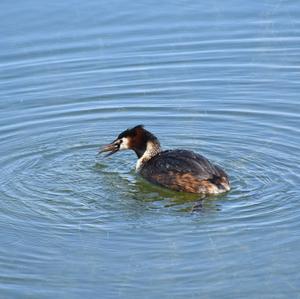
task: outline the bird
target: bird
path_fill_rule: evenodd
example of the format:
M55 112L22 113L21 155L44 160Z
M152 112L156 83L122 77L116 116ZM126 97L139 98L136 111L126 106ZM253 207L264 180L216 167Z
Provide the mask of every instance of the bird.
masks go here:
M205 195L214 195L224 193L230 190L230 186L229 177L223 169L212 163L205 157L192 151L184 149L162 150L160 143L157 137L149 131L145 129L143 125L138 125L121 132L113 142L102 147L98 153L109 152L105 155L107 157L121 150L133 150L138 157L135 170L141 177L154 184L180 192L195 193Z

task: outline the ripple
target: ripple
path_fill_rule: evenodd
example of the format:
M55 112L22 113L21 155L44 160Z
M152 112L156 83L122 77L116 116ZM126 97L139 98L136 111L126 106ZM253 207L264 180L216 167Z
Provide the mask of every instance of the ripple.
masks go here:
M114 175L113 180L120 180L118 173L124 173L125 184L123 192L127 193L126 184L130 182L130 188L136 184L133 174L129 174L126 159L135 160L132 156L119 157L113 161L106 161L102 164L97 164L96 173L93 164L96 148L105 140L111 139L117 130L116 125L114 131L99 130L88 128L90 136L86 135L86 139L82 139L80 130L74 130L71 125L61 127L62 135L56 135L60 128L51 125L62 121L76 123L78 114L81 124L94 114L93 121L99 115L106 115L106 120L114 119L114 112L120 108L114 106L102 108L82 109L82 105L74 106L52 107L50 111L44 108L32 109L30 119L26 120L22 117L14 119L14 124L2 127L2 133L6 131L14 132L18 129L25 130L30 133L30 143L20 143L20 133L13 136L7 135L8 145L12 151L1 162L4 175L0 181L5 195L10 198L20 199L25 208L29 208L40 215L46 216L49 212L47 208L51 209L49 203L67 209L73 198L80 194L82 190L86 190L88 195L87 201L97 198L98 194L93 192L102 192L100 187L93 185L89 181L92 173L94 180L102 171L104 176L109 173ZM292 165L289 160L277 159L284 149L287 158L295 152L297 146L287 145L281 141L265 140L253 135L242 148L238 148L242 137L233 133L224 140L220 140L220 134L210 135L204 145L203 153L220 160L220 153L225 153L228 148L237 149L221 162L231 175L233 189L231 193L233 198L242 197L247 204L252 197L257 197L260 193L264 199L279 192L286 192L296 185L298 178L296 171L285 166ZM202 112L183 108L181 110L157 107L124 107L126 114L131 115L154 113L159 121L166 118L170 121L189 119L193 112L196 116ZM142 194L146 201L161 209L169 204L165 202L160 206L156 203L159 198L175 198L176 194L167 195L160 191L154 190L154 201L150 194L149 201L142 183L142 188L134 191ZM232 118L249 116L264 119L267 115L254 111L236 110L233 115L224 110L220 114ZM183 134L181 142L176 142L176 133L168 146L173 147L189 144L187 136ZM218 117L219 113L208 111L205 118L206 123L212 121ZM247 217L256 217L259 212L250 205L246 208L253 212ZM79 201L76 206L76 202L72 202L72 208L85 207L88 203ZM268 202L262 201L260 205L262 210L268 210ZM277 134L282 130L282 126L276 126ZM275 118L276 114L267 114L270 118ZM110 172L111 165L118 169ZM191 147L194 143L198 144L198 140L193 140ZM48 207L41 199L48 201ZM30 194L31 202L26 201ZM194 145L194 150L198 151L198 147ZM85 186L86 182L92 192ZM65 109L58 111L57 107ZM264 123L257 124L265 127ZM58 213L57 206L54 212ZM204 143L199 139L199 144ZM31 206L34 201L36 206ZM282 118L285 114L279 114ZM99 143L95 143L98 137ZM96 138L91 142L92 137ZM247 145L251 146L250 151Z
M31 2L27 6L6 4L1 12L3 41L0 51L1 78L0 87L0 224L3 235L0 251L1 278L0 283L1 292L8 297L56 295L95 298L95 290L107 298L125 297L134 298L147 292L149 298L166 293L172 298L180 296L199 297L199 288L205 297L248 298L259 283L261 296L295 297L298 280L297 260L299 221L298 205L299 183L299 62L299 22L296 4L282 2L242 5L235 1L225 6L220 2L210 5L180 1L159 4L160 10L155 9L155 4L119 1L117 8L114 3L96 2L41 5ZM142 123L158 136L164 148L186 148L201 153L225 169L231 178L232 190L224 195L204 198L193 194L178 193L152 185L136 175L134 169L136 157L133 153L123 152L106 159L96 156L99 146L111 141L121 130Z

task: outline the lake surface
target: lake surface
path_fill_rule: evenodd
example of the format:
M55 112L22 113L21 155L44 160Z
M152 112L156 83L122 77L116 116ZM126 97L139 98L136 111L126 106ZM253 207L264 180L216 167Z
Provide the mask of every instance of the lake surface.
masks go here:
M9 298L300 298L300 213L299 209L300 175L300 6L298 1L145 1L44 1L32 0L15 2L3 0L0 5L0 232L0 298ZM119 153L107 159L96 156L99 147L113 140L123 129L142 123L160 139L163 148L186 148L202 154L223 167L231 177L232 189L228 194L199 201L199 196L174 192L153 186L134 174L136 158L132 152Z

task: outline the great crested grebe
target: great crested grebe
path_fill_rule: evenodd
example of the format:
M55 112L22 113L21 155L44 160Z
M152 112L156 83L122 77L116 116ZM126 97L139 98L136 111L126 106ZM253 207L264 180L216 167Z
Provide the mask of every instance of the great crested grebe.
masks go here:
M136 166L136 172L152 183L178 191L205 194L219 194L230 190L229 180L227 174L219 167L213 164L204 157L191 151L178 149L162 151L159 141L152 133L144 129L143 125L139 125L135 127L124 131L111 143L103 147L99 152L110 152L105 156L109 156L120 150L130 149L134 151L138 158Z

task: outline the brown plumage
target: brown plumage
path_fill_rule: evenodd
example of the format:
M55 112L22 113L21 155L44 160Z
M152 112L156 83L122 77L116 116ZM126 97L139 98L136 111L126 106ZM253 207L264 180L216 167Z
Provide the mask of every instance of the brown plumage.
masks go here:
M216 194L223 193L230 190L230 186L228 177L224 171L219 167L213 164L204 157L191 151L185 150L172 150L162 151L158 139L151 133L143 128L144 127L140 125L121 133L116 140L102 149L101 152L105 152L110 151L109 155L123 149L133 149L137 155L138 159L136 167L136 171L147 180L155 184L175 190L193 193L210 194Z

